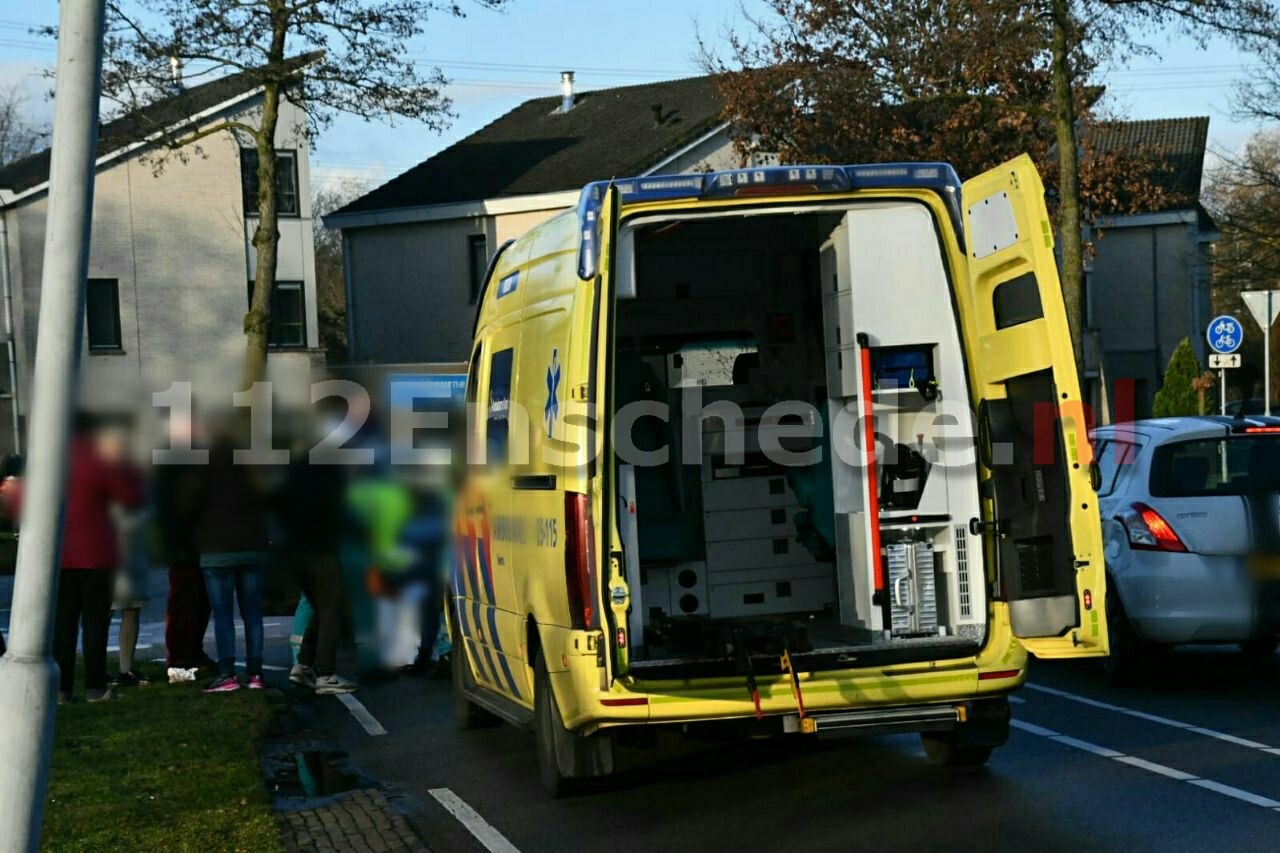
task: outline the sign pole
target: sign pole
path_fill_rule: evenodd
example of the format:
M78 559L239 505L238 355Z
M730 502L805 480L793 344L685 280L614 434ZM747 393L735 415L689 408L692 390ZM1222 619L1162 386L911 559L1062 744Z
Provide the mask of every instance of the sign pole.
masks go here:
M18 550L7 655L0 659L0 853L37 851L40 840L48 770L52 749L58 670L50 654L59 573L58 561L68 456L67 446L81 343L97 141L105 0L62 0L58 32L53 133L41 293L30 421L31 448L24 487L24 516Z
M1271 323L1266 323L1264 327L1264 411L1267 416L1271 416L1271 376L1272 360L1270 343ZM1273 306L1274 290L1268 290L1267 295L1267 314L1268 318L1274 317Z
M1264 334L1264 411L1266 415L1272 415L1272 392L1271 373L1273 365L1270 341L1271 337L1271 327L1280 316L1280 290L1272 289L1267 291L1255 290L1242 293L1241 298L1263 330Z
M1225 379L1226 373L1225 369L1219 368L1219 375L1220 399L1220 413L1225 417L1227 404L1226 393L1226 386Z

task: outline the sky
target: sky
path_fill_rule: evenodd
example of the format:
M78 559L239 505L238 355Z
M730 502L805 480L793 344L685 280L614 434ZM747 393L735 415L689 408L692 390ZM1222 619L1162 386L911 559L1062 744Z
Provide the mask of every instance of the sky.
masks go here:
M560 70L574 70L580 91L696 75L697 34L722 47L724 31L739 16L737 0L515 0L503 12L492 12L464 0L465 20L439 16L427 22L425 35L409 47L411 55L429 66L437 64L452 81L447 90L457 117L446 132L438 135L407 121L393 126L340 117L316 144L312 159L314 177L325 183L356 183L374 187L491 122L526 99L557 94ZM1211 149L1237 151L1254 127L1231 120L1230 85L1244 72L1247 61L1230 46L1214 41L1201 51L1185 39L1157 35L1147 40L1155 55L1139 57L1107 73L1108 100L1104 104L1113 112L1132 119L1209 115ZM32 27L56 22L57 0L31 0L0 6L0 87L16 81L30 94L28 106L37 117L46 118L50 109L44 95L48 85L40 74L54 62L54 45L27 32Z

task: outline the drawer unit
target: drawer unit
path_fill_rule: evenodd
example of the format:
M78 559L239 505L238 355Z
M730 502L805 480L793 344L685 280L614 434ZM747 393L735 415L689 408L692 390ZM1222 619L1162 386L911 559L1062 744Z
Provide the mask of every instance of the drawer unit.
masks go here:
M712 575L724 568L760 568L802 565L814 562L813 555L790 535L782 535L776 537L714 542L707 543L707 565Z
M793 516L801 510L795 506L778 507L718 511L704 513L704 531L707 542L733 541L752 538L795 535Z
M765 508L787 508L795 505L794 498L787 486L785 474L757 477L727 477L702 483L703 507L708 514L720 511Z
M833 583L831 577L716 585L709 589L711 615L719 618L820 610L834 601Z
M708 584L714 587L726 585L772 581L793 581L812 578L823 578L830 579L833 575L833 565L828 563L811 562L790 566L777 566L730 568L708 571Z

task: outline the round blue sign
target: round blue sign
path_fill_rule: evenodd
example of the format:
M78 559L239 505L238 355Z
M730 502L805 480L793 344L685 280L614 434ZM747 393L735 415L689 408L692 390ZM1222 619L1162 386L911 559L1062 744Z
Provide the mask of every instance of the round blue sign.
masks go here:
M1206 335L1209 347L1216 354L1230 354L1236 352L1243 344L1243 327L1237 319L1228 315L1223 315L1215 318L1209 324Z

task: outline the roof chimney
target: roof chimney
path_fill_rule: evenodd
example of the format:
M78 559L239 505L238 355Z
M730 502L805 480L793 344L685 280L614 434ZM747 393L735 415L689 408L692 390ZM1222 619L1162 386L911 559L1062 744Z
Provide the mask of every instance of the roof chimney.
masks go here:
M182 64L180 59L175 56L170 56L169 61L172 87L177 91L183 90L183 85Z
M561 72L561 81L562 99L560 112L565 113L569 112L575 106L574 72L570 70Z

